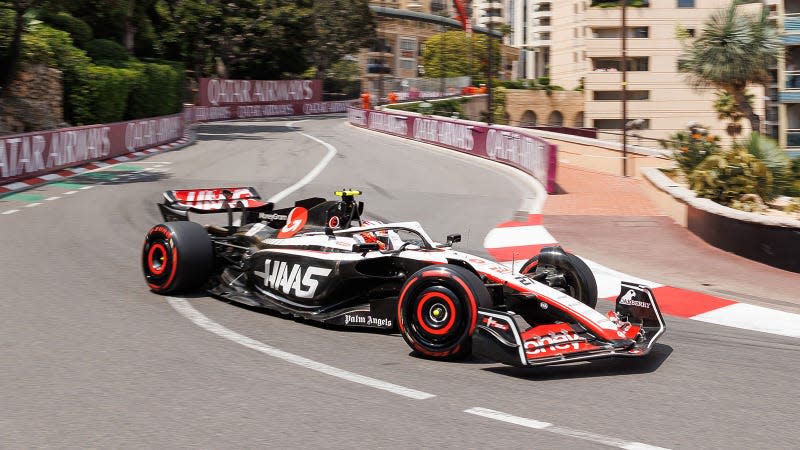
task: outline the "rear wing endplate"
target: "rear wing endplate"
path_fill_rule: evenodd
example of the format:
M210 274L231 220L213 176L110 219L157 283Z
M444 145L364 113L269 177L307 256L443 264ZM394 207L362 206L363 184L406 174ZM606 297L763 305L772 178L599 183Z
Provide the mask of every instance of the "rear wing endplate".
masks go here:
M164 202L158 205L164 221L187 221L189 213L204 214L221 213L228 212L231 223L233 211L242 211L242 224L257 221L259 213L272 211L274 205L269 202L263 202L257 191L252 187L234 187L232 188L218 188L175 190L168 191L163 194Z

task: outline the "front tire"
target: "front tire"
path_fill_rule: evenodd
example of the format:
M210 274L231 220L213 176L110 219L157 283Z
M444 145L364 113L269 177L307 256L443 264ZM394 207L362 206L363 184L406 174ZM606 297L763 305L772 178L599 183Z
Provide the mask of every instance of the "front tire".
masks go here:
M594 309L597 303L597 287L596 280L591 270L583 260L573 254L565 252L559 247L544 247L539 254L529 259L522 267L520 273L543 278L544 283L567 294Z
M482 282L475 274L464 268L453 265L445 264L425 267L412 275L404 284L398 303L398 324L403 337L410 347L423 356L435 359L463 359L471 354L471 337L475 329L478 315L478 307L491 307L491 296Z
M146 236L142 251L142 266L146 282L152 291L161 294L167 294L180 291L187 292L197 288L206 282L211 273L213 265L213 251L211 239L205 229L197 223L180 221L161 224L151 228Z

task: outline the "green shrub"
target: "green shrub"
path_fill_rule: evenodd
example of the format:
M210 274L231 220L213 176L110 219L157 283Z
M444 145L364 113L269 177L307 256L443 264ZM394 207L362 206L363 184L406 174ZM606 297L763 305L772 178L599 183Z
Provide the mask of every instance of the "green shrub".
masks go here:
M119 44L113 41L105 39L95 39L86 43L86 52L95 62L102 61L104 62L109 61L127 61L129 56L125 49Z
M91 28L87 23L80 19L74 17L68 13L64 12L46 13L42 16L42 20L54 28L67 32L70 36L77 47L84 48L87 43L93 39L93 33Z
M709 156L716 154L720 151L719 137L710 134L707 128L697 125L693 125L686 131L680 131L671 135L669 141L660 141L661 146L672 151L674 159L683 173L688 176L694 171L697 166Z
M787 193L791 189L793 180L792 165L792 161L783 149L781 149L777 141L758 133L752 133L746 142L736 142L733 147L744 149L764 163L769 170L772 176L772 184L774 192L770 195L782 195Z
M135 71L138 75L132 87L127 105L126 118L131 119L143 118L171 114L180 110L181 98L182 74L171 66L165 64L136 62L126 65L129 69Z
M756 210L759 203L752 197L752 193L763 199L769 198L773 189L772 184L772 176L766 165L756 157L742 148L736 148L721 153L713 154L704 159L688 176L691 189L695 191L699 197L709 198L721 204L745 210Z
M79 124L108 123L124 120L129 94L134 86L140 83L142 75L135 70L94 65L90 65L87 69L84 83L79 91L74 94L72 100L75 110L75 121Z

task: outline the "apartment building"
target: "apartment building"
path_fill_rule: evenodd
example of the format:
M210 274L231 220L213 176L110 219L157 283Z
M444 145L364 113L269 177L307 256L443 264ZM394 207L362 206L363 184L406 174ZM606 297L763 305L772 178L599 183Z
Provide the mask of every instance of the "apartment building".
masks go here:
M777 63L778 74L775 87L771 86L769 92L773 90L778 91L778 134L781 145L794 155L800 155L800 0L783 0L778 2L774 10L776 21L783 34L784 50Z
M718 10L728 5L730 0L650 0L645 7L628 7L626 24L627 48L627 62L628 120L637 120L642 129L634 132L641 140L666 138L677 130L684 129L689 122L697 122L709 126L713 133L725 137L726 123L717 119L713 106L714 89L694 90L688 83L686 76L678 71L678 64L682 51L681 43L676 37L676 27L686 28L690 34L699 34L705 21ZM549 74L552 82L569 90L583 85L585 105L583 126L599 128L600 137L611 139L621 129L621 8L590 8L590 0L559 0L551 3ZM756 96L755 109L758 114L764 115L764 90L757 87L750 90Z
M513 79L533 79L548 75L549 69L551 36L552 28L552 0L505 0L504 6L505 16L505 23L511 32L505 37L506 44L519 49L520 51L518 64L513 68Z

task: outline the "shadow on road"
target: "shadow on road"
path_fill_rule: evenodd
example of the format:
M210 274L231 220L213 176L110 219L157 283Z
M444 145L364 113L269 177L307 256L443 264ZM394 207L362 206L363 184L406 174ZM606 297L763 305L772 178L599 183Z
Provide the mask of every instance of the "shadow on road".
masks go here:
M614 358L551 366L522 368L505 366L485 368L484 370L512 377L534 381L611 376L618 375L630 375L651 373L655 371L663 364L673 351L672 347L664 344L655 343L649 355L637 358Z

